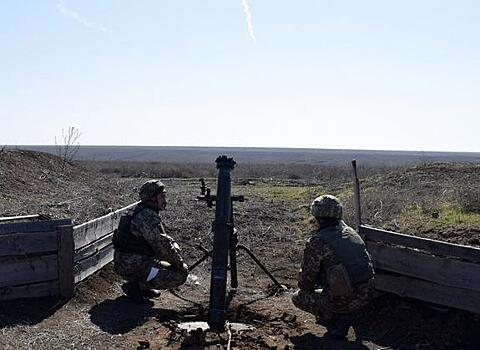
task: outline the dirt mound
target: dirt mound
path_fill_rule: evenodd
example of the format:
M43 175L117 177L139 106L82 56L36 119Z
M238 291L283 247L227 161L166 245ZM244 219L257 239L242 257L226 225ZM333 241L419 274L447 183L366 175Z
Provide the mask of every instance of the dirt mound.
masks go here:
M362 222L370 225L398 232L465 245L479 245L480 239L480 190L478 186L478 182L480 175L480 164L448 164L438 163L393 170L384 174L380 174L361 179ZM351 200L346 200L348 214L352 217L353 209L350 204Z
M133 192L125 194L118 182L98 173L86 169L76 164L64 163L62 159L51 154L22 150L5 150L0 151L0 216L26 215L39 213L54 218L72 218L75 225L95 218L131 203Z

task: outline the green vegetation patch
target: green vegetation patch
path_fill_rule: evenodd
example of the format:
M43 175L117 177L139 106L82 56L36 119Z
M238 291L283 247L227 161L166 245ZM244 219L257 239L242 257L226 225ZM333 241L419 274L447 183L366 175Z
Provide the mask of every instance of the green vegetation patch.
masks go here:
M480 214L473 212L465 212L457 202L445 202L426 204L415 203L405 208L399 215L399 226L406 230L443 230L460 226L465 227L471 227L480 228Z
M352 195L352 189L344 188L334 190L330 190L323 186L299 183L299 184L273 183L265 182L258 183L253 186L245 186L241 188L234 188L235 192L245 194L246 196L279 207L287 207L294 214L295 220L291 223L303 232L308 232L314 228L315 220L310 214L310 205L314 198L321 195L328 194L332 194L344 198L350 199Z

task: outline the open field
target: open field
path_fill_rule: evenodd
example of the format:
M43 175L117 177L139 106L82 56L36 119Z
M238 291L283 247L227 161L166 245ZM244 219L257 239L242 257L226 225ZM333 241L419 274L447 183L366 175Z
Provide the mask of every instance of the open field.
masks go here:
M196 163L211 164L218 155L227 154L232 157L240 164L274 164L343 165L355 158L362 164L373 166L399 166L433 162L480 162L480 153L456 152L389 151L363 150L300 149L274 148L206 147L127 146L81 146L76 156L77 160L98 161L126 161L176 163L180 164L189 163ZM24 145L22 146L8 146L15 148L28 149L56 154L56 146L44 146Z
M240 167L233 171L234 193L246 195L247 202L235 204L236 225L241 243L250 247L288 290L281 293L272 293L271 282L244 254L239 255L239 289L229 306L229 319L255 326L254 330L232 335L231 344L233 349L478 349L479 316L453 309L433 307L428 304L391 295L380 296L357 318L355 328L350 331L348 343L339 343L322 337L326 330L315 324L312 316L296 310L289 300L296 287L296 276L304 245L313 227L307 207L315 196L326 193L336 194L344 202L347 222L352 223L352 186L350 170L347 166L334 166L306 175L301 168L287 168L293 173L283 176L281 164L268 175L268 168L248 168L259 176L240 176ZM152 308L133 305L120 294L122 280L114 274L110 265L77 286L76 297L60 302L49 299L25 300L0 304L1 349L134 349L148 346L153 349L215 349L227 347L228 334L184 334L175 327L179 322L204 319L208 307L209 263L204 263L197 268L188 282L175 293L183 299L165 291ZM480 164L423 164L415 167L371 168L360 171L365 222L400 232L469 245L480 245L480 193L477 185L480 172ZM102 163L102 174L76 165L68 165L64 173L58 173L59 160L49 155L23 151L5 151L0 153L0 216L42 212L55 218L70 217L78 224L136 201L136 192L147 177L161 174L163 163L139 163L136 168L120 167L118 161L110 164L119 171L108 172L108 163ZM194 246L200 243L208 249L211 245L210 226L215 212L193 199L199 192L198 173L194 172L191 178L165 178L168 189L169 203L167 211L162 213L168 231L179 242L188 263L192 263L202 255ZM205 167L206 175L215 174L214 164L210 161L212 170ZM215 178L208 178L208 183L214 188ZM127 176L131 171L136 177Z

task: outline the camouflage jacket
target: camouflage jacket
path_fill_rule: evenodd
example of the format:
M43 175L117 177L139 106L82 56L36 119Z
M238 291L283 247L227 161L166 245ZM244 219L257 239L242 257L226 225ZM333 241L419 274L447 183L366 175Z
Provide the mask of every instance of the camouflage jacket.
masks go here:
M325 264L326 260L334 261L335 253L324 242L317 237L318 233L315 233L306 245L298 278L298 285L301 290L313 290L322 287L320 286L321 280L321 273L322 263Z
M138 237L143 237L153 250L156 260L166 261L175 267L181 268L184 262L180 252L180 248L173 238L166 234L160 217L157 212L149 208L142 210L132 219L130 229L132 234Z
M314 234L306 245L302 262L302 266L299 274L298 285L301 290L314 290L318 288L323 288L328 287L326 283L327 279L326 272L328 268L338 263L338 254L331 246L327 244L323 238L327 235L335 235L339 236L345 234L350 235L354 239L361 242L361 249L364 249L364 245L356 232L342 221L337 224L319 229ZM370 260L368 253L364 250L366 255Z

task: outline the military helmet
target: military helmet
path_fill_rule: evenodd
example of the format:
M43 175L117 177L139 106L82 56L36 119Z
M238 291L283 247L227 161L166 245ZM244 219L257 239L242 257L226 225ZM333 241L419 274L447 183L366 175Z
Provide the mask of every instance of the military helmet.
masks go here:
M323 195L314 199L311 205L311 213L315 218L320 219L338 219L338 220L342 219L343 209L342 205L337 198L331 195Z
M139 195L142 202L146 202L147 201L151 198L160 193L162 193L166 192L164 184L161 181L157 180L149 180L142 185L139 191Z

